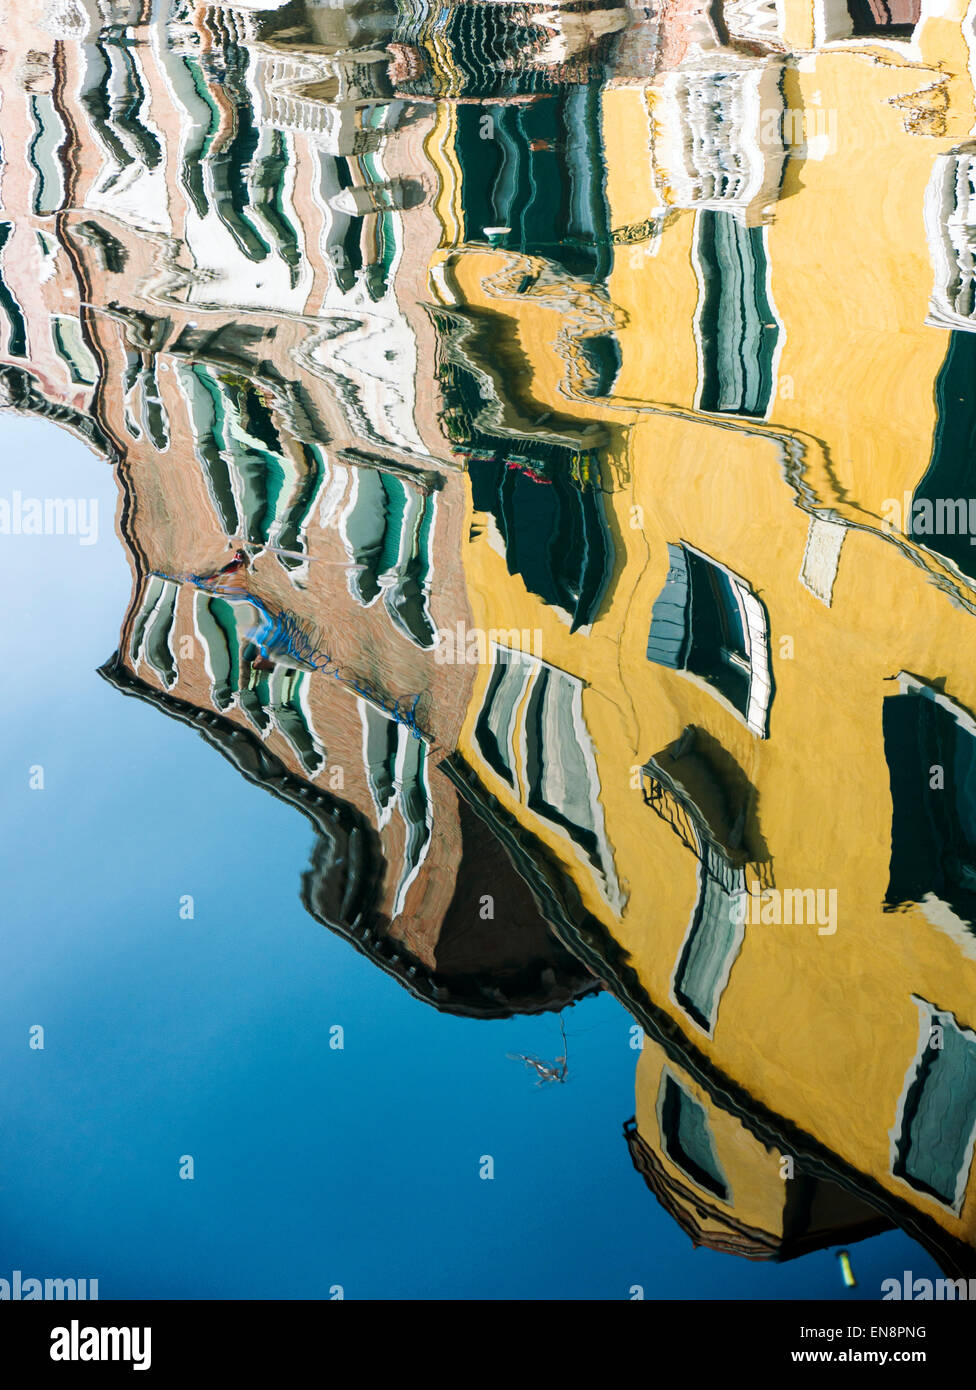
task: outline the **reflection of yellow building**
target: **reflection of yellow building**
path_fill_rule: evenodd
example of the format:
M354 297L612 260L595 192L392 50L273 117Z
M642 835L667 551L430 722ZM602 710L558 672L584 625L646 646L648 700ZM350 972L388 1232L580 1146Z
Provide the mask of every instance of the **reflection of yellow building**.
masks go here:
M305 903L415 991L447 1008L489 1015L565 1002L601 978L630 1008L646 1034L628 1140L638 1169L694 1239L749 1255L782 1257L898 1221L953 1267L973 1266L976 1041L976 679L966 646L976 602L976 557L967 540L892 521L964 481L976 436L976 171L970 55L976 41L958 0L726 0L727 43L704 14L674 16L649 62L629 66L567 46L575 8L519 48L540 9L457 1L435 16L398 14L395 41L351 56L355 25L317 14L307 49L220 14L162 44L113 38L41 51L24 21L10 30L17 57L4 114L6 147L30 150L6 191L31 208L2 242L3 400L59 418L120 460L139 580L122 653L102 674L188 723L311 816L319 838ZM330 660L287 666L249 612L210 584L236 552L266 617L324 618ZM460 622L490 658L462 670L439 637ZM488 27L512 61L483 60Z
M472 538L464 556L477 626L541 631L543 662L498 649L481 674L460 740L458 767L482 783L487 811L506 824L541 879L564 883L562 929L713 1102L807 1170L830 1174L956 1263L976 1239L972 1168L976 1112L976 939L967 922L976 830L969 817L976 684L967 644L976 589L963 564L935 538L901 535L884 525L886 501L917 490L955 402L935 388L968 326L951 335L932 320L933 236L922 215L935 164L972 126L973 97L957 14L924 19L910 43L891 38L869 52L844 35L789 67L785 102L836 110L836 149L787 149L774 219L716 195L664 207L669 182L655 162L656 89L610 88L603 94L603 136L612 227L622 229L608 282L555 274L542 258L478 245L442 253L431 284L442 301L492 333L497 353L480 368L506 383L500 418L534 417L568 434L596 424L606 429L597 467L614 570L585 624L517 559L518 516L486 502L477 442L472 447ZM620 362L610 389L586 393L585 339L614 337ZM514 436L505 436L516 462L499 465L497 491L512 494L511 468L525 469ZM937 122L917 114L938 99L933 87L952 96ZM741 903L753 886L762 897L743 923ZM450 205L449 160L443 156L443 206ZM771 1216L740 1217L769 1231Z

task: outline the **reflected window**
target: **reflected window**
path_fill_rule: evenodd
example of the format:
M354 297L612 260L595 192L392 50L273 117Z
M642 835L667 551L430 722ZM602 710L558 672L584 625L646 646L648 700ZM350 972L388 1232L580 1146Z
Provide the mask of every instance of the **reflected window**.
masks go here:
M307 773L312 776L324 765L324 752L313 728L307 702L309 673L279 666L271 675L269 682L270 705L278 728L295 753Z
M925 194L924 219L934 274L934 281L928 321L946 327L976 331L976 147L966 145L937 157Z
M580 743L580 733L584 730L581 697L583 684L567 673L541 663L525 708L524 729L527 802L530 808L554 824L559 825L596 865L601 861L601 834L594 815L595 766L588 766L586 750Z
M731 211L701 210L696 218L696 261L702 285L697 320L701 367L697 407L704 411L765 418L771 403L774 381L774 366L780 331L771 303L764 227L744 225Z
M471 457L469 465L474 509L493 515L504 546L508 573L519 575L528 590L567 615L572 632L590 624L598 613L612 575L615 553L604 510L603 495L595 481L575 480L572 473L586 473L587 465L575 462L569 449L538 440L494 437L479 432L475 437L478 452L489 457Z
M87 113L90 127L108 156L109 166L103 173L96 191L98 197L131 190L133 173L156 170L163 162L163 148L159 134L150 127L150 101L139 58L132 46L109 39L86 45L85 87L81 94L81 102Z
M674 997L679 1006L710 1036L714 1028L720 1001L744 937L743 912L735 910L744 900L746 885L744 869L732 865L719 848L706 842L701 846L698 873L699 889L698 898L673 980Z
M223 433L227 410L223 395L216 379L199 363L191 367L177 362L177 378L187 400L195 454L201 466L207 489L225 535L235 536L239 529L238 511Z
M847 7L853 27L853 36L869 36L873 35L909 37L920 18L921 0L847 0Z
M34 213L40 216L53 215L61 206L64 196L64 174L61 162L61 148L65 139L65 127L55 107L52 95L48 93L33 93L29 99L35 133L27 152L28 161L35 171L35 178L32 205Z
M458 105L456 147L462 172L461 191L465 240L483 241L488 229L503 229L493 236L494 243L555 261L571 274L600 278L609 272L612 247L605 191L599 86L558 87L542 101L527 104ZM491 121L491 138L486 138L486 119Z
M781 0L725 0L723 14L731 36L738 39L765 43L775 47L781 40L785 17L781 12L782 7Z
M768 623L765 608L745 580L684 543L668 545L670 565L664 589L654 605L647 649L648 660L696 675L718 692L761 738L766 736L772 687L768 648Z
M491 768L512 787L516 787L516 758L515 747L516 719L536 665L516 651L497 648L491 678L475 729L475 740L482 756Z
M431 548L436 504L434 496L425 492L416 483L385 469L362 467L354 470L351 500L342 515L342 535L355 567L348 571L347 583L351 597L367 608L382 594L384 606L394 626L413 644L427 649L434 645L435 632L428 607L432 564Z
M575 677L532 656L492 643L492 670L475 727L475 742L486 764L508 784L526 807L567 835L600 878L606 898L617 909L623 901L605 831L594 751L582 710L582 682Z
M157 374L156 356L152 355L137 371L137 382L141 399L141 424L157 452L165 452L169 446L170 438L168 413L161 394Z
M886 905L892 907L908 902L931 904L934 898L971 929L976 920L976 724L968 713L939 692L902 673L902 692L883 700L884 748L889 770L892 804L891 856Z
M271 703L271 692L268 674L254 665L254 658L259 655L256 647L244 637L241 649L241 659L246 679L242 684L238 694L240 705L246 717L259 732L263 734L271 728L271 719L267 709Z
M344 293L354 286L358 272L362 269L362 218L342 208L341 193L352 185L349 160L324 150L320 154L319 200L322 204L325 215L320 236L320 248L331 265L338 289Z
M584 381L582 388L584 394L597 399L609 397L622 366L622 354L616 334L607 333L581 337L578 341L579 354L586 366L588 375Z
M130 654L135 668L144 660L160 678L167 688L175 683L177 675L176 663L172 645L172 638L179 587L172 581L152 575L135 618L130 644Z
M923 546L955 563L964 575L976 580L976 552L974 528L976 521L976 500L973 487L972 457L976 444L976 394L972 388L976 377L976 334L956 331L950 334L947 354L936 382L937 417L929 466L912 496L911 535Z
M385 712L365 702L361 702L361 715L363 724L364 758L368 785L377 812L379 826L384 825L389 818L395 799L396 758L399 740L397 723L386 716Z
M745 923L744 896L748 883L772 887L772 863L758 824L756 790L729 754L703 730L688 725L677 740L651 758L642 770L644 800L697 857L698 894L672 980L672 996L680 1008L709 1036L714 1030L720 1001L743 940Z
M404 849L403 871L399 880L394 908L395 913L402 911L407 891L417 873L429 847L433 814L427 777L427 748L423 740L415 736L402 724L398 723L400 746L397 767L398 803L406 828L406 841Z
M98 372L95 360L83 339L80 320L76 317L64 315L53 315L51 319L52 338L57 352L67 365L72 382L81 385L93 385L97 380Z
M194 617L197 633L201 640L207 672L211 682L211 698L218 709L225 710L231 702L240 682L240 651L241 643L233 607L223 599L198 591L195 597Z
M675 1165L697 1186L725 1202L731 1201L729 1186L718 1162L705 1108L666 1070L663 1075L658 1104L658 1113L663 1150Z
M261 136L256 125L251 94L247 89L243 68L247 56L235 50L234 56L228 60L223 83L224 95L233 102L233 120L229 133L214 140L209 163L209 170L215 197L209 202L243 254L253 262L264 261L272 249L267 240L256 227L253 217L254 194L249 181L255 170L254 161Z
M255 646L254 607L248 600L234 602L197 590L194 599L194 623L203 651L204 663L211 685L211 698L216 708L226 710L235 700L252 723L263 732L271 727L272 719L308 774L314 776L323 766L325 755L323 746L314 729L307 700L309 690L306 672L287 664L275 664L270 672L253 665L259 649Z
M722 60L716 51L709 55L708 71L694 64L688 72L681 68L661 74L653 110L653 142L655 173L665 205L681 208L717 209L735 214L751 225L772 211L779 196L786 156L781 117L784 111L782 60L774 57L741 65L741 59ZM727 14L732 29L736 18Z
M192 366L178 361L177 378L187 405L194 447L215 511L227 536L243 534L251 544L274 546L279 564L288 571L296 571L306 562L307 544L306 530L324 477L324 466L321 450L279 429L275 404L269 392L237 373L212 369L197 361Z
M275 540L277 548L294 552L290 554L277 553L278 562L287 570L296 570L304 564L308 546L307 529L312 517L312 510L321 490L325 475L325 465L322 452L318 447L299 440L293 440L293 449L301 466L294 480L290 502L280 513Z
M0 223L0 306L7 321L7 355L11 357L27 357L27 333L25 316L19 303L10 290L2 273L3 263L3 254L12 232L12 225L8 223Z
M196 215L200 218L207 218L209 210L205 179L208 156L221 126L221 111L210 92L197 57L191 53L180 53L169 43L163 48L161 56L176 96L183 109L183 144L180 161L180 181L190 198Z
M398 809L404 826L404 843L393 911L394 916L402 911L408 890L427 854L430 844L433 816L428 781L426 745L401 722L368 700L360 699L359 705L363 734L363 753L368 785L376 808L379 829L389 821L394 809Z
M129 256L122 242L98 224L92 221L74 224L73 231L75 236L92 248L96 264L103 270L116 274L121 273L124 269Z
M290 168L294 161L291 139L280 132L266 129L261 132L259 144L254 157L254 172L251 179L250 192L251 202L255 212L267 229L269 239L278 255L289 268L290 282L292 289L298 284L301 267L301 244L300 235L285 200Z
M591 624L607 596L616 562L615 546L605 511L599 452L579 446L540 421L537 429L502 432L497 423L506 414L487 374L454 349L443 356L437 368L444 402L442 421L455 453L467 460L474 509L494 517L510 574L518 574L528 589L567 618L572 632ZM608 391L619 348L611 334L578 341L589 344L592 356L580 352L587 380ZM458 320L442 313L431 316L445 343L450 344L466 331ZM602 379L589 375L602 370Z
M920 1013L920 1050L906 1079L906 1087L899 1106L898 1123L893 1138L893 1172L918 1191L927 1194L958 1213L963 1202L976 1139L976 1034L960 1026L954 1016L916 998Z

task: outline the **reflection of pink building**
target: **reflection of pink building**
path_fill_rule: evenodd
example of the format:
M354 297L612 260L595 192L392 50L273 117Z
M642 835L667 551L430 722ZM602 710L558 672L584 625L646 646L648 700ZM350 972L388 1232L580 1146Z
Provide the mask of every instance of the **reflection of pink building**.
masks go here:
M430 119L369 94L369 81L321 53L296 54L232 40L233 11L186 13L165 42L159 24L58 39L13 20L5 62L12 77L0 121L5 150L27 149L27 160L9 163L2 192L8 209L33 208L11 225L3 251L6 317L0 362L9 400L81 427L117 464L124 497L121 524L134 566L134 590L118 653L103 671L114 684L194 726L246 775L302 809L316 828L316 847L303 892L308 908L421 995L449 1008L486 1015L562 1005L593 980L552 938L528 891L488 829L437 766L453 750L472 686L472 667L434 661L439 629L471 622L460 564L465 522L465 481L440 433L431 385L414 397L414 381L433 382L434 330L423 309L426 267L441 232L430 205L422 147ZM223 569L237 552L242 563L209 586L200 579ZM337 107L314 95L317 86L342 96Z
M0 361L29 367L39 391L49 400L73 411L86 411L91 405L96 378L96 366L81 330L83 287L76 262L60 243L59 232L67 176L57 155L66 133L58 108L63 73L52 38L37 32L9 17L0 64L5 98L0 119L5 154L0 191L3 211L1 265L4 298L0 315Z

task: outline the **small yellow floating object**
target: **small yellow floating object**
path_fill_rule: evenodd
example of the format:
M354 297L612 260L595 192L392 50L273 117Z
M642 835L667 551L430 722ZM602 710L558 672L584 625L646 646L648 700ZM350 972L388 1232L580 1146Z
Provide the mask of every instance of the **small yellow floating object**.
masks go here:
M850 1288L856 1286L857 1282L852 1269L848 1251L846 1249L839 1251L838 1256L845 1285Z

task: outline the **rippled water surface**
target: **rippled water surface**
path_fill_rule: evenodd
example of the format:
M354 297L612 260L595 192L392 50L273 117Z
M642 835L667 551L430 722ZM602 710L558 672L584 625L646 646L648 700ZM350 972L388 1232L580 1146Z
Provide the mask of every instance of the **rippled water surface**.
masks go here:
M0 569L8 598L3 629L5 920L0 943L0 1292L23 1298L26 1279L97 1279L100 1298L881 1298L885 1279L976 1277L976 24L962 0L662 0L658 5L476 0L212 5L170 0L54 0L4 7L0 60Z

